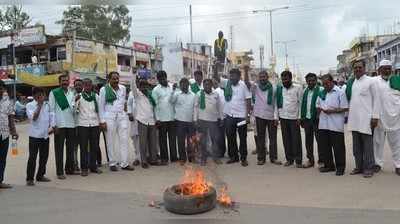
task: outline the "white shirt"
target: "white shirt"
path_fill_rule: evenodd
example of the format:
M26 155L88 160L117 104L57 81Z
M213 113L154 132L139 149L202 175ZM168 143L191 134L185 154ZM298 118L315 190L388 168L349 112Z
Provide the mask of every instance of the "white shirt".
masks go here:
M124 111L125 107L126 99L126 89L123 85L119 85L118 91L113 89L113 90L116 94L117 99L111 104L106 102L105 95L106 95L106 91L105 87L100 88L99 101L99 111L100 119L101 123L105 123L106 118L107 119L116 119L118 115L119 116L126 116L126 112Z
M30 121L29 135L30 137L47 139L49 136L49 128L53 126L52 125L54 118L51 112L50 111L50 107L48 103L49 102L44 102L42 106L38 117L35 121L33 120L34 114L38 107L38 105L37 101L32 101L26 105L26 110L27 116Z
M246 118L247 116L247 105L246 100L251 99L251 93L244 82L240 80L237 84L235 87L235 85L231 85L232 89L232 97L230 101L225 101L224 110L224 114L231 117L238 118ZM225 88L227 87L228 79L225 79L221 78L221 87Z
M347 98L345 92L341 90L338 86L334 86L332 90L326 94L325 100L323 100L319 97L317 98L316 107L323 109L348 109L348 103ZM318 128L322 130L327 130L344 133L345 112L339 113L328 114L321 112L319 116L319 124Z
M134 113L136 109L136 101L134 96L133 91L130 91L128 98L127 107L128 114L132 114L132 115L135 119L136 114L134 114ZM130 136L136 136L139 134L138 131L138 124L136 119L133 121L129 123L131 123L130 130ZM133 88L132 84L131 87L132 88Z
M174 114L174 110L173 106L170 101L170 98L173 92L172 87L168 85L169 86L165 87L160 84L158 84L152 91L152 95L156 103L155 111L156 119L163 122L166 121L173 121L175 117Z
M130 96L131 103L128 103L128 113L132 113L135 119L139 122L145 125L155 125L155 118L154 109L152 105L146 95L145 95L134 87L130 94L131 98Z
M190 91L189 90L187 94L184 93L180 90L175 90L171 98L171 102L174 106L175 112L175 119L179 121L188 122L193 122L194 110L195 97L197 96Z
M75 94L73 90L69 89L68 90L68 91L65 95L69 104L69 107L63 110L62 111L55 99L55 97L52 91L50 92L49 97L49 101L50 111L55 118L55 122L53 122L52 126L57 126L57 128L75 128L76 124L75 123L74 113L73 109L75 104Z
M88 127L92 127L99 126L99 116L95 109L95 103L94 101L90 102L87 101L81 96L80 100L77 103L76 110L77 122L77 126ZM99 97L96 93L96 101L99 102Z
M225 104L224 91L222 88L219 87L213 90L219 95L220 103L220 110L223 112Z
M312 115L311 114L311 107L312 99L314 92L314 88L313 90L309 90L307 97L307 102L306 117L307 119L311 119ZM320 90L321 92L323 88L318 86L313 87L316 88L320 88ZM304 90L303 95L304 97L304 94L305 90ZM340 88L339 86L338 88Z
M212 121L214 122L220 120L218 119L223 119L223 113L221 105L220 95L215 91L213 91L209 94L208 95L205 91L205 109L200 109L200 92L196 95L195 102L195 111L194 120Z
M272 102L270 106L268 103L268 90L264 91L261 90L255 82L252 86L252 92L253 92L255 96L255 100L253 108L253 115L256 117L267 120L278 120L278 116L276 104L275 93L276 88L275 86L271 87L273 88L272 95Z
M348 129L351 131L356 131L365 134L371 135L372 131L370 125L371 119L374 118L379 119L379 104L378 97L376 89L375 78L370 77L364 74L360 79L355 79L352 87L352 91L349 110L348 125Z
M390 88L389 82L385 80L380 76L376 77L377 91L379 94L379 100L380 116L379 125L383 127L384 130L389 131L395 131L400 129L400 91Z
M289 89L288 89L283 86L282 89L283 101L282 108L279 108L278 111L279 117L283 119L296 120L301 118L300 108L301 106L303 91L301 86L293 83Z

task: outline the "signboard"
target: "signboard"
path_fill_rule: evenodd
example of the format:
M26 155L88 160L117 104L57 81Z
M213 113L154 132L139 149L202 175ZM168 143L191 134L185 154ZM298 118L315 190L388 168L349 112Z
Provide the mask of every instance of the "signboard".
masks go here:
M42 26L37 26L39 27L35 27L27 28L20 30L17 36L16 43L17 46L24 45L42 44L46 43L46 38L44 32L44 27Z
M0 37L0 49L5 49L7 48L10 43L11 45L11 38L10 36L6 36L4 37Z
M94 48L94 42L85 40L76 40L75 43L75 52L85 52L92 53Z
M132 54L132 50L129 48L125 48L117 47L117 53L121 55L131 56Z
M152 48L152 46L150 45L145 44L137 42L133 42L133 46L134 50L141 52L149 52Z

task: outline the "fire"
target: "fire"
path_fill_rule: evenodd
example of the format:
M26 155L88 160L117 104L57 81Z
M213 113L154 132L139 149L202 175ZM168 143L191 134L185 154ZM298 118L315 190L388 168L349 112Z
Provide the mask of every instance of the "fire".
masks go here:
M218 201L221 205L226 206L231 206L232 204L232 200L228 194L227 193L227 187L225 186L223 186L220 191L220 193L218 197L217 198Z
M195 169L191 167L187 167L185 170L183 178L180 185L180 192L178 193L185 195L202 195L208 192L209 188L212 184L206 181L205 176L203 171L199 169Z

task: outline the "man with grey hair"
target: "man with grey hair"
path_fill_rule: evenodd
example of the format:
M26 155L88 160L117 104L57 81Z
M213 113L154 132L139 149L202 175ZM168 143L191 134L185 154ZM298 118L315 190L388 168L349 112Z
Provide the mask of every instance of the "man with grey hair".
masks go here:
M384 164L383 155L385 141L385 137L387 136L388 141L392 154L396 174L400 176L400 90L396 88L396 83L400 84L400 76L392 75L392 63L388 60L382 60L379 65L379 72L380 76L376 77L377 91L379 94L378 98L380 103L380 119L378 125L374 130L373 137L375 161L374 171L379 172Z

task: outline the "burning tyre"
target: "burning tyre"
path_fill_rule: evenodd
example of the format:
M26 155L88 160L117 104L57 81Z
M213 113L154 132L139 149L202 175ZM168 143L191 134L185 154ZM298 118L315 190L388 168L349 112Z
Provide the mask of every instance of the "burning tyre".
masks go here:
M164 193L164 205L167 210L173 213L188 215L201 213L206 212L212 209L216 206L216 190L211 186L207 186L207 190L199 194L192 194L187 190L193 187L193 183L185 183L178 185L174 185L166 189Z

